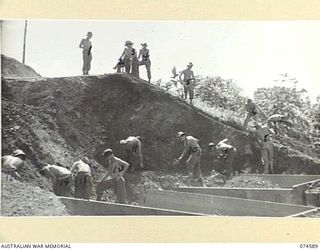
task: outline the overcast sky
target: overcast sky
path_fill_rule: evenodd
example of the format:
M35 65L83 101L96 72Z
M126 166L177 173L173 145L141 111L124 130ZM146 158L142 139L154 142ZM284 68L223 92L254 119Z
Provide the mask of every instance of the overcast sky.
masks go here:
M251 96L254 90L259 87L276 85L274 80L279 78L279 74L286 73L298 79L298 87L305 88L313 99L320 94L320 21L190 21L186 22L178 21L71 21L51 21L29 20L28 25L26 63L32 67L43 76L67 76L80 75L82 71L82 55L79 46L80 41L90 30L93 34L93 57L91 74L100 74L114 72L113 68L121 54L126 40L133 40L135 49L140 49L140 43L146 42L149 46L152 65L153 82L161 78L165 80L169 79L172 67L176 65L178 71L184 69L189 62L193 62L195 75L208 75L234 79L240 87L244 90L244 94ZM11 21L2 22L2 53L21 61L23 40L24 21ZM145 69L141 67L141 77L146 79Z

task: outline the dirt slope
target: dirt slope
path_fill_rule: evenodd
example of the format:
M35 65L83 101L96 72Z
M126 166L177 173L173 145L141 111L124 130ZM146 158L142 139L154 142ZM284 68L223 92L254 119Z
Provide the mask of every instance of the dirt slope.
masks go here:
M2 178L1 183L1 189L2 193L0 215L5 216L64 216L69 215L65 207L53 193L47 191L40 188L36 186L31 185L27 183L14 180L7 180L6 178Z
M118 141L130 135L141 135L143 139L143 147L145 164L149 169L156 170L171 168L172 159L178 157L182 150L182 145L175 142L175 135L177 131L183 131L196 137L200 140L203 151L202 165L205 172L209 172L214 168L219 168L219 162L214 161L214 156L207 152L207 146L209 142L229 138L240 151L238 162L241 167L244 163L243 151L246 145L253 142L250 138L246 138L244 132L221 123L203 112L186 104L182 101L143 81L124 75L112 75L62 78L54 78L36 82L10 81L3 81L4 90L2 106L3 118L2 122L3 150L4 154L11 152L13 146L22 148L28 155L30 165L35 169L44 163L58 163L68 167L79 157L86 155L93 160L93 165L99 166L98 162L102 163L101 154L104 149L108 147L113 148L116 155L124 158L124 153ZM291 148L276 144L275 167L277 172L300 173L314 174L319 173L319 165L314 159ZM35 176L28 171L31 179Z
M24 65L17 61L16 59L12 58L6 56L1 54L1 74L2 76L13 77L40 77L40 74L39 74L33 69L29 66L28 65Z
M74 161L86 156L90 159L93 171L94 183L102 177L105 171L102 166L106 164L102 159L101 154L105 148L111 147L117 156L125 159L124 151L120 146L119 141L130 135L140 135L143 139L144 165L153 173L149 185L158 185L164 188L169 188L177 184L184 185L190 182L185 176L184 164L179 167L172 167L172 160L180 155L183 149L182 145L175 141L176 132L183 131L198 138L203 149L202 166L204 173L209 175L214 168L218 170L223 167L222 162L216 160L216 155L207 152L207 144L212 141L216 142L226 137L230 139L240 152L237 162L240 168L245 164L244 150L246 145L254 145L252 137L245 137L245 133L237 128L223 123L203 112L186 104L181 100L146 82L126 75L111 74L112 75L42 79L37 81L15 80L3 80L2 85L2 155L10 154L14 149L19 148L25 151L27 155L25 166L21 171L22 181L33 187L37 186L43 189L51 191L51 185L46 179L39 175L38 171L45 163L54 164L70 167ZM277 172L319 174L320 165L317 160L289 146L276 144L275 167ZM2 68L5 75L24 76L38 76L35 71L13 59L3 57ZM25 189L31 189L24 184L9 183L2 191L3 200L7 202L9 213L16 203L9 201L14 191L23 194ZM137 200L137 186L142 180L143 173L127 174L129 189L129 198L132 203ZM206 183L212 185L222 185L220 180L212 175L206 179ZM114 201L114 193L108 190L103 199L110 201ZM252 168L260 159L259 150L252 164ZM45 199L50 199L50 193L43 193ZM262 181L257 180L255 186ZM92 199L96 198L93 191ZM31 204L37 204L36 200Z

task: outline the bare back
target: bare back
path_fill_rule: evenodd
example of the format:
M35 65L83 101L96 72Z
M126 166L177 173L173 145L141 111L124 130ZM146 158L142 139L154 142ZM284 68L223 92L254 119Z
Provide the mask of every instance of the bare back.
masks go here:
M91 173L91 170L89 165L80 160L76 162L75 162L72 167L70 171L73 173L76 172L74 173L82 172Z
M186 81L187 81L194 78L194 74L192 70L188 69L186 69L182 71L181 74L182 76L183 74L183 80Z

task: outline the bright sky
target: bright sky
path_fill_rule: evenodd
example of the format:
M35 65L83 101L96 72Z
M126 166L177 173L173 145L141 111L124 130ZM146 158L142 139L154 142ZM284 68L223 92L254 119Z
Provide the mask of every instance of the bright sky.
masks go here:
M151 55L153 82L159 79L168 80L171 74L171 69L175 65L178 71L183 70L190 61L194 64L193 69L196 75L205 76L209 75L235 79L238 85L243 89L245 94L250 96L256 88L274 85L280 74L285 73L298 79L298 87L305 88L313 99L320 94L320 21L173 21L94 21L90 20L78 21L29 20L28 24L26 62L43 76L67 76L80 75L82 71L82 53L79 44L89 30L93 33L92 44L93 59L90 74L99 74L115 72L113 68L121 54L126 40L132 40L136 49L140 49L140 43L147 42ZM2 53L21 61L23 40L24 22L11 20L2 22ZM140 73L142 78L147 79L145 69L141 66Z

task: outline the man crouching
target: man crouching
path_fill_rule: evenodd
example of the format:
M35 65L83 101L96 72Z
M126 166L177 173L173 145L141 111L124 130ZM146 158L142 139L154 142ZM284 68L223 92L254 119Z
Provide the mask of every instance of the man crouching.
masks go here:
M224 174L230 179L238 175L238 172L235 167L235 159L237 152L236 148L234 146L230 145L228 139L225 139L221 141L216 145L214 143L210 143L209 145L209 149L213 151L213 150L217 150L218 154L218 158L223 161L224 161L225 165Z
M71 173L67 168L59 166L54 165L50 165L48 164L40 170L40 174L51 180L53 189L53 192L58 196L63 196L70 197L71 195L71 189L72 177Z
M7 181L9 178L9 176L11 176L17 179L20 179L21 177L18 173L19 170L24 166L25 158L25 154L22 150L18 149L17 149L10 155L3 156L1 159L2 164L2 168L1 169L3 173L7 174Z
M77 161L72 165L71 172L74 176L75 189L74 198L90 199L91 192L92 188L92 181L91 170L90 165L85 162L88 162L88 159L85 157L84 159Z
M98 183L96 190L97 198L98 201L101 201L102 196L104 191L108 188L108 187L111 181L112 182L117 198L117 202L120 203L127 203L126 191L125 180L123 176L126 172L129 166L130 165L126 162L114 156L113 152L111 149L107 149L103 152L103 156L105 157L109 164L108 165L107 172L104 176Z

